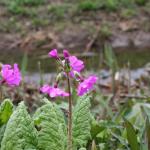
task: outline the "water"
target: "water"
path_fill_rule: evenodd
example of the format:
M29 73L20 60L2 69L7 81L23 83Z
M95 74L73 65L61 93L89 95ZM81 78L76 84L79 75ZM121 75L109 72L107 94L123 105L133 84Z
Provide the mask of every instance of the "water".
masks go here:
M145 65L150 62L150 49L146 49L144 50L140 50L136 51L132 50L127 50L123 52L117 52L116 54L118 61L118 62L122 68L127 62L130 62L131 69L135 69L143 67Z
M121 51L117 50L115 53L118 61L119 67L122 68L128 62L130 62L130 65L131 69L141 68L142 67L149 62L150 62L150 49L148 50L141 50L137 51L133 50L127 50ZM46 73L51 72L55 72L57 71L56 66L56 64L54 60L47 57L47 55L43 56L33 53L35 54L28 54L27 59L27 64L26 71L32 73L39 72L38 62L42 63L41 64L41 66L42 72ZM100 53L96 52L92 53L84 53L81 57L81 53L78 53L74 55L78 55L84 60L86 67L87 70L92 70L96 71L99 70L105 66L103 63L103 58ZM19 63L20 66L22 66L24 55L25 54L21 51L6 51L4 50L0 55L0 62L5 63L13 64L14 62Z

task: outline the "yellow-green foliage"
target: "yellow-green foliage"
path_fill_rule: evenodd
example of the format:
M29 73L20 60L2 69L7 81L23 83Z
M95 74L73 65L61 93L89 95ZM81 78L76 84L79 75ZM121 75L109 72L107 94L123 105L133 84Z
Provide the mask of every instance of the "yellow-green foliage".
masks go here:
M3 101L0 107L0 126L1 126L7 122L9 118L13 111L13 105L10 99L7 99Z
M10 99L5 99L2 103L0 107L0 144L1 142L5 131L6 124L11 115L13 111L13 105ZM0 145L1 148L1 143Z

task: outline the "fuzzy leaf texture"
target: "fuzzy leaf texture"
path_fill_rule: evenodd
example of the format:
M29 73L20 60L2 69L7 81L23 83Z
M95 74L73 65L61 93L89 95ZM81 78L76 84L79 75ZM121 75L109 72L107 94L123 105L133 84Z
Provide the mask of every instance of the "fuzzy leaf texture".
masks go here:
M1 142L3 138L4 133L5 131L6 125L4 125L0 127L0 149L1 147Z
M90 97L87 95L80 97L77 102L77 104L74 109L73 112L73 145L75 149L78 148L86 146L86 145L88 141L91 137L90 131L91 129L91 121L90 104Z
M11 115L13 111L13 105L10 99L5 99L2 103L0 107L0 126L1 126L6 123L7 123L7 122Z
M31 118L26 109L26 107L22 101L13 113L10 118L7 124L5 131L4 136L1 143L1 150L36 150L37 141L37 137L36 136L37 132L35 128Z
M37 126L39 130L38 135L38 142L39 140L38 148L41 150L66 150L66 139L67 133L66 126L63 113L62 112L56 105L46 100L46 104L42 106L42 107L38 109L34 116L35 125Z

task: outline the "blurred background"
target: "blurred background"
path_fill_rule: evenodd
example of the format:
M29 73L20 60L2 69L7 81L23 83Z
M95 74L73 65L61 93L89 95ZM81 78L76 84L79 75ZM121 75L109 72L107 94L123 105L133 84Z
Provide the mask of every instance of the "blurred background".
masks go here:
M141 144L141 149L148 150L150 146L150 56L150 0L0 0L0 63L7 63L9 64L18 63L22 73L23 80L20 86L15 88L4 86L0 87L4 98L10 98L16 106L23 99L26 103L30 112L34 112L37 108L43 104L43 99L44 95L40 92L40 87L44 84L55 85L56 73L58 69L54 60L48 57L48 52L53 49L58 49L60 57L63 57L62 50L67 49L72 54L83 60L86 67L82 74L85 78L94 73L99 79L92 93L91 110L93 116L92 130L91 128L92 137L87 146L95 150L99 147L100 150L108 149L121 150L130 149L137 150L138 146L132 149L132 143L135 147L137 142L131 143L135 138ZM68 104L66 99L51 100L56 102L67 116ZM72 88L73 104L77 102L76 88ZM129 132L129 140L126 136L125 126L129 125ZM58 86L65 90L65 79ZM129 120L133 124L126 123L122 118ZM72 82L73 87L77 87L76 83ZM0 138L2 138L1 133Z
M84 59L89 69L93 69L98 70L102 68L105 60L106 60L103 56L106 45L109 45L117 57L119 65L123 67L125 63L130 62L130 65L133 69L142 67L150 61L150 0L0 0L0 62L5 63L12 63L17 62L28 72L38 72L39 63L44 73L51 72L55 69L55 64L47 57L47 53L52 49L57 48L61 53L63 49L67 49L71 52Z

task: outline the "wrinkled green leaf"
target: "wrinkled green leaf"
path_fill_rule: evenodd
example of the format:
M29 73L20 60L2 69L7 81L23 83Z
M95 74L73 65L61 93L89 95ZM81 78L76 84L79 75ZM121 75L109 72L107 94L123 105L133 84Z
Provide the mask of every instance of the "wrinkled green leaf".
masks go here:
M66 126L63 113L62 112L56 105L46 100L46 104L41 107L38 109L33 117L34 121L35 121L35 125L39 128L38 137L39 142L38 144L38 148L41 150L66 150L67 144L67 138L66 140L67 135Z
M5 131L4 136L1 143L1 150L36 150L37 143L37 133L32 120L26 109L26 108L23 102L21 102L17 108L13 113L10 118L7 124Z
M79 98L77 102L77 104L74 109L73 112L73 146L76 147L81 147L86 146L86 145L88 141L91 137L90 131L91 129L91 121L90 104L90 97L86 95L84 96Z
M4 125L0 127L0 148L1 146L1 142L3 138L6 126L7 125Z

